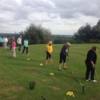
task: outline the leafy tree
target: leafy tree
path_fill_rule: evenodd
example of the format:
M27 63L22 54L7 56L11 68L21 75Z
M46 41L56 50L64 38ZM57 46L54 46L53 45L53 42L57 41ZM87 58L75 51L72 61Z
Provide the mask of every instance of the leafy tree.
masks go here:
M79 29L74 36L74 39L75 37L76 41L83 42L100 42L100 21L98 21L98 23L94 26L92 27L88 24L85 26L80 27Z
M32 24L27 28L26 29L24 32L24 36L28 38L31 44L33 44L44 43L50 40L51 38L51 32L48 30L40 26L37 26L33 24Z
M91 27L88 23L86 26L81 27L75 35L75 38L78 40L80 40L84 42L86 41L87 43L91 37L92 33L91 35Z

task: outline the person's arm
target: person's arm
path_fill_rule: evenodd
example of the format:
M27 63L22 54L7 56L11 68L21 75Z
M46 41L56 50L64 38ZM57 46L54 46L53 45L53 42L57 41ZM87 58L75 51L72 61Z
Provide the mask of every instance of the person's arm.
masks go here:
M97 59L97 54L95 52L95 57L94 62L96 65Z
M93 58L93 53L90 49L87 54L87 62L90 62L94 68L95 63L94 65Z
M95 65L95 64L92 60L91 63L94 69Z

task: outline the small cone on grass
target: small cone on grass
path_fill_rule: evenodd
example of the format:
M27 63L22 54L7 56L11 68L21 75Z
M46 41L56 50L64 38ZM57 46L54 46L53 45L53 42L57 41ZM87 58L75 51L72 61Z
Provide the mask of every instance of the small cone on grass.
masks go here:
M67 91L66 94L66 96L75 97L75 95L73 91Z
M40 66L43 66L43 63L40 63Z
M56 75L53 73L52 73L48 73L52 76Z

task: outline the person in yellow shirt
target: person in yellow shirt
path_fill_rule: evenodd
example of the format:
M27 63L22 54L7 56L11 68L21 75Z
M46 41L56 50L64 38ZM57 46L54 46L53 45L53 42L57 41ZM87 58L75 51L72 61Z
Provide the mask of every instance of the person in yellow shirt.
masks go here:
M48 62L52 62L52 56L53 48L52 41L49 41L46 47L46 64L48 64Z

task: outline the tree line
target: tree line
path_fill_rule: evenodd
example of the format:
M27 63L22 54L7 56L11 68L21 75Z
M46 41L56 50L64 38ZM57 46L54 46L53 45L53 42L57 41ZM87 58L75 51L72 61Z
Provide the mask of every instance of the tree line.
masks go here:
M72 36L68 35L54 35L50 32L51 31L47 29L42 27L41 25L35 26L37 25L31 24L30 26L26 28L23 32L19 32L23 34L23 38L28 38L30 44L41 44L46 43L51 40L54 42L52 43L58 44L62 44L67 42L68 41L73 41Z
M51 30L46 29L40 25L36 26L37 25L32 24L28 27L27 27L23 33L24 33L23 36L28 38L29 39L29 43L34 44L41 44L46 43L50 40L54 40L52 41L57 44L62 43L68 42L66 41L72 42L85 43L83 42L92 43L99 43L100 41L100 20L99 20L96 25L92 26L88 24L84 25L86 26L81 26L76 33L72 36L67 36L63 35L65 36L61 35L62 36L56 35L51 35L53 34L49 31Z
M96 25L92 26L88 24L87 24L84 26L80 27L78 31L75 33L74 38L77 42L82 42L95 43L100 42L100 20L99 20Z

